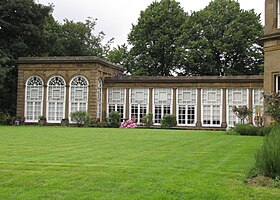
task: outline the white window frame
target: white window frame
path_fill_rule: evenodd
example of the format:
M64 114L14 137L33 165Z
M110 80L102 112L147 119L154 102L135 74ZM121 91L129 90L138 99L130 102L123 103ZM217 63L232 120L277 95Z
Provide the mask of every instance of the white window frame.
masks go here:
M147 88L133 88L129 90L129 119L132 119L132 106L137 106L138 111L137 115L137 119L136 123L139 124L141 124L141 107L144 106L146 107L146 113L144 114L148 114L149 110L149 97L150 99L149 89ZM147 95L146 103L144 98L140 99L136 99L134 100L139 100L144 101L140 103L134 102L132 102L132 92L134 89L137 94L137 91L143 91L145 96L145 91Z
M223 102L223 90L220 88L203 88L201 91L201 115L202 127L221 127L222 122L222 118ZM217 102L217 96L215 100L207 100L212 103L204 103L203 100L203 94L204 90L208 90L207 97L210 91L211 94L212 90L221 91L220 104L215 102ZM218 124L213 124L214 107L216 106L219 106L220 108L220 117L219 119L220 123ZM204 106L210 106L210 124L204 124Z
M76 112L74 111L72 111L72 104L77 104L77 109L76 111L88 111L88 101L89 91L88 86L89 88L89 83L86 77L79 75L74 77L73 77L70 82L69 93L69 116L68 116L71 122L72 122L71 117L71 112ZM73 86L72 83L76 78L82 78L86 81L86 85L84 86L80 86L82 91L85 92L84 90L86 90L86 96L85 96L82 94L81 98L86 98L86 100L72 100L72 91L73 87L77 87L78 86ZM82 104L85 104L85 109L82 109ZM75 96L75 91L74 94Z
M227 103L226 107L227 111L226 114L227 112L227 126L230 127L235 127L233 126L237 123L240 123L240 121L237 116L234 116L235 120L234 118L234 124L230 124L230 113L232 113L231 109L232 109L233 106L247 106L248 109L249 107L249 89L247 88L230 88L226 90L226 95ZM242 102L240 104L236 104L236 103L231 104L229 101L229 90L241 90L242 92L242 99L238 102ZM246 101L243 98L243 91L246 91L247 95L246 102L246 104L243 103L243 101ZM248 123L248 119L247 121L246 119L244 123Z
M195 126L197 122L197 89L193 88L178 88L176 91L176 113L177 125L180 126ZM182 90L182 94L184 97L184 93L187 92L191 94L191 96L194 89L195 93L195 99L194 103L190 102L186 102L179 103L179 90ZM180 124L179 121L179 107L182 107L180 106L184 106L186 111L185 116L185 124ZM192 106L194 106L194 123L190 124L187 123L188 119L188 108ZM182 98L184 98L183 96ZM190 101L192 101L191 99Z
M255 123L256 109L258 107L262 110L260 111L261 117L264 117L264 103L262 95L263 89L259 88L256 88L252 90L252 99L253 103L252 101L253 111L253 117L252 115L253 123L254 125L258 125ZM256 100L256 95L259 98L257 99ZM262 120L264 120L263 118Z
M47 112L46 114L47 122L52 123L61 123L61 121L64 117L65 119L65 110L66 94L66 83L64 78L60 76L53 76L48 80L47 87ZM51 100L50 102L49 98L50 82L53 78L56 78L57 77L62 79L64 83L63 92L64 92L63 101L59 101ZM63 108L62 113L63 113L61 119L53 120L49 120L49 108L50 110L49 105L51 103L55 103L55 113L57 113L57 109L58 105L56 104L61 103L63 104ZM55 115L55 119L56 118L59 116Z
M171 88L154 88L153 91L152 95L153 99L152 97L153 107L152 106L153 110L153 121L154 125L160 125L160 123L156 123L155 120L155 113L156 115L155 110L156 106L160 106L161 108L161 116L164 117L165 115L164 116L165 108L169 106L170 114L173 114L173 89ZM170 103L155 103L155 92L156 90L160 91L158 92L159 94L163 92L159 90L164 90L168 91L169 90L171 91L170 95L171 95Z
M43 110L44 92L44 83L42 79L38 76L32 76L31 78L30 76L26 82L25 95L25 115L24 113L25 118L25 122L38 122L39 117L43 115ZM37 95L37 99L32 98L31 95L32 91L32 85L28 85L28 82L32 80L30 79L34 79L35 78L39 79L40 83L39 85L35 85L34 83L33 87L37 86L36 87L39 93L41 89L41 95L40 93L38 97ZM29 111L28 110L28 104L31 103L32 105L32 119L29 119L28 116ZM36 104L38 104L38 103L42 104L40 106L41 108L39 109L40 113L38 116L37 116L35 112L36 110ZM28 100L28 92L30 86L30 97L33 99Z
M126 91L126 89L124 88L107 88L107 116L109 116L109 108L110 106L114 106L114 111L118 111L118 106L122 106L123 108L123 117L121 117L121 121L122 120L126 119L126 94L127 96ZM109 91L112 90L112 96L114 92L124 92L124 96L123 101L115 102L110 102L109 99Z
M100 79L98 80L97 91L97 112L96 114L97 118L102 119L102 101L103 93L102 95L103 84L102 79Z

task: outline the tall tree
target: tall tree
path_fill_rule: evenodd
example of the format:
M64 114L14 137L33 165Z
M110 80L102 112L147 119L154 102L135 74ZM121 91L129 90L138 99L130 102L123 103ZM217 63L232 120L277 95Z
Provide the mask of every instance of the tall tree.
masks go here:
M182 48L177 50L177 54L181 61L181 65L184 66L184 70L183 75L247 75L258 74L262 72L263 56L262 48L258 44L258 39L262 34L263 28L260 21L260 15L256 14L253 10L246 10L240 9L240 4L234 0L213 0L207 7L200 11L192 13L190 17L186 22L184 26L184 30L179 42L182 44Z
M111 39L105 43L103 42L105 35L103 32L101 32L94 34L96 23L96 19L88 18L85 23L81 22L73 22L75 21L65 19L63 23L61 24L53 19L51 15L46 19L45 32L45 40L47 49L45 49L47 54L51 56L96 56L106 58L109 50L110 50L110 46L114 39Z
M126 72L124 73L130 74L132 70L134 67L134 61L133 57L130 52L127 45L125 44L121 45L117 45L119 46L113 48L113 49L109 51L108 55L108 59L113 63L117 65L118 65L122 66L126 68Z
M137 24L132 26L132 30L128 37L129 44L132 46L130 53L134 60L135 66L131 70L132 74L139 75L164 76L171 75L174 70L178 68L179 63L175 60L175 54L177 46L176 43L181 34L181 27L186 19L187 15L182 8L179 3L174 0L162 0L158 2L154 1L145 11L142 11L138 20Z
M2 0L0 6L0 112L9 112L15 115L17 83L17 70L14 63L15 59L19 56L37 55L38 53L42 53L43 35L45 17L48 16L52 8L49 6L44 6L40 4L36 4L33 0Z

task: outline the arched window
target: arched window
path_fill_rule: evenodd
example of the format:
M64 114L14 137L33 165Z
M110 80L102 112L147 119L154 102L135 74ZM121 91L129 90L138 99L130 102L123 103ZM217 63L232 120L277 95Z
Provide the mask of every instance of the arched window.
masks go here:
M69 114L70 116L72 112L81 111L87 111L88 103L88 83L87 79L82 76L77 76L73 78L70 83L70 102L69 100L70 106Z
M97 118L100 118L98 119L102 118L102 80L100 79L98 80L97 93Z
M65 102L66 86L65 82L63 78L58 76L55 76L50 79L48 83L48 88L47 107L47 121L49 122L56 123L60 123L61 121L65 116Z
M33 76L28 79L26 83L25 100L25 121L28 122L38 122L39 116L43 115L43 83L42 79L36 76Z

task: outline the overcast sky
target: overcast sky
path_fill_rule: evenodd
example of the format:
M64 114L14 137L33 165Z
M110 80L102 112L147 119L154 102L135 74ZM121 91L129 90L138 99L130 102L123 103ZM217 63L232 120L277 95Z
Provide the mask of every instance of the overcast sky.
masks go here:
M88 17L97 18L96 31L103 31L106 35L106 40L111 38L115 38L113 46L120 45L126 42L128 33L131 31L132 24L136 24L138 18L139 18L141 10L145 10L154 0L34 0L40 3L47 5L51 3L55 5L53 15L57 21L62 22L66 18L70 20L79 21L84 22ZM176 0L179 2L186 12L195 11L201 10L208 5L211 0ZM255 9L255 12L259 14L261 13L261 20L264 21L264 0L239 0L242 9Z

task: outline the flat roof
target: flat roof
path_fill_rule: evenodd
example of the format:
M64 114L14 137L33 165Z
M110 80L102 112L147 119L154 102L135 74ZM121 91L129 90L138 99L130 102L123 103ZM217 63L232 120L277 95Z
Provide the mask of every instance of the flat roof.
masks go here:
M60 64L79 63L98 63L106 66L109 67L117 69L121 71L124 71L124 68L121 66L114 65L113 63L107 61L107 60L94 56L59 56L55 57L19 57L17 61L15 62L18 64Z
M168 76L128 76L106 77L105 79L105 83L136 83L134 82L141 83L263 83L263 76L257 75L254 75L250 76L180 76L176 77Z

